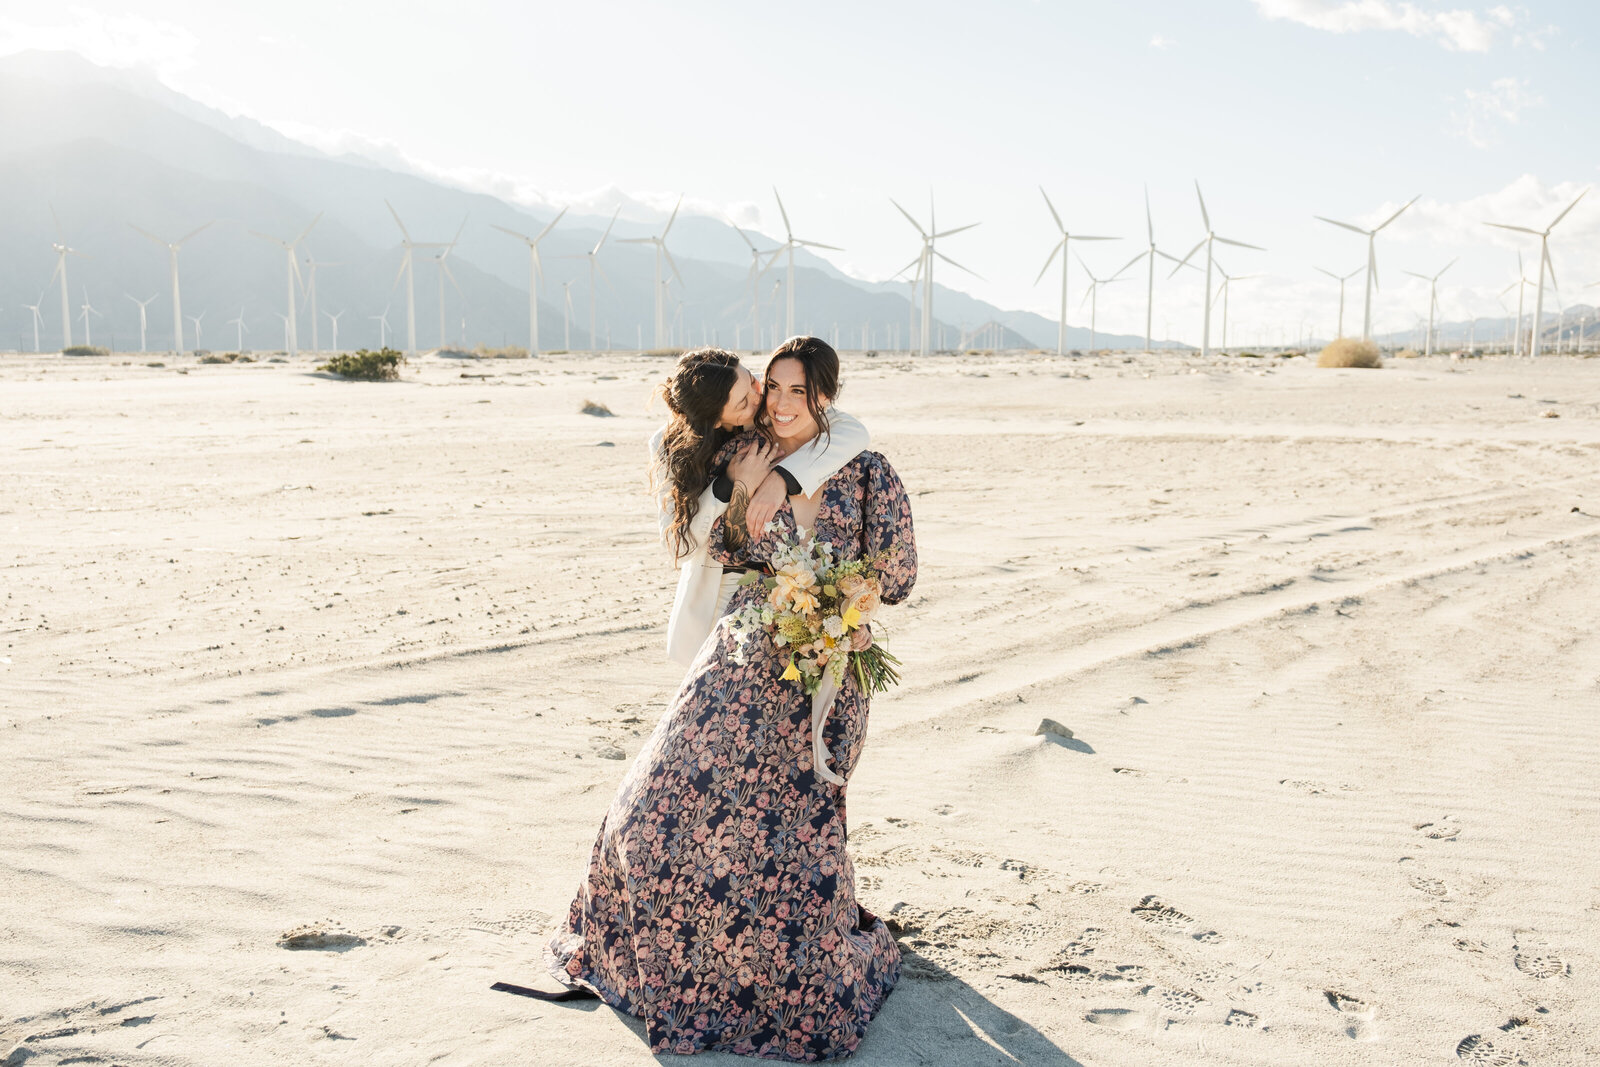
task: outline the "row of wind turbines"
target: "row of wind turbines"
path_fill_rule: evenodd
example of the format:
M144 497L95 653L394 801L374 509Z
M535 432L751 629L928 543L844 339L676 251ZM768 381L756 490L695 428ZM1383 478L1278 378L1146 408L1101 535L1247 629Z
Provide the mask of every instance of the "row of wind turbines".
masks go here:
M1146 247L1109 277L1096 276L1071 243L1112 241L1120 238L1070 231L1046 191L1039 188L1058 236L1034 284L1041 282L1059 256L1062 280L1056 354L1065 352L1069 311L1069 264L1075 257L1090 280L1080 304L1089 303L1092 348L1099 290L1143 262L1146 268L1145 346L1152 349L1157 260L1173 264L1168 279L1185 269L1202 270L1195 259L1203 249L1205 284L1202 306L1202 355L1210 355L1213 307L1221 301L1223 348L1227 343L1228 298L1231 285L1260 275L1229 275L1216 260L1216 245L1263 252L1265 248L1217 233L1197 181L1196 193L1204 235L1182 258L1161 249L1156 243L1148 189L1145 193ZM978 226L979 222L939 230L931 194L927 227L891 197L891 204L915 228L921 244L916 257L893 276L909 282L910 342L923 356L931 352L935 259L982 278L941 251L937 242ZM760 337L760 283L763 276L785 257L786 334L795 333L795 251L802 248L842 251L839 247L797 237L777 188L773 188L785 236L776 247L762 249L743 228L733 226L752 254L746 282L750 289L753 336ZM466 228L466 218L449 242L416 242L393 205L384 201L401 234L402 258L390 292L405 282L407 352L417 351L414 262L417 251L431 252L437 267L441 347L445 344L445 279L466 299L447 261ZM321 212L293 239L252 231L250 235L279 245L285 253L285 350L292 356L299 351L297 295L303 292L309 299L313 350L319 350L316 269L341 265L308 258L303 273L298 252L322 217ZM1365 272L1362 339L1371 339L1373 293L1379 286L1376 237L1418 201L1418 195L1370 229L1319 215L1314 218L1366 237L1366 265L1344 274L1315 268L1340 283L1338 334L1343 337L1346 282ZM657 348L667 344L667 287L685 282L666 243L682 204L681 196L659 233L621 241L653 246L654 340ZM1549 236L1586 195L1587 188L1543 230L1496 222L1487 225L1540 238L1540 255L1529 354L1539 355L1546 273L1555 281ZM530 354L538 354L538 309L543 270L539 246L566 214L564 207L534 236L499 225L494 228L524 243L529 251L529 306ZM179 249L213 224L209 221L172 242L131 223L133 230L168 251L174 338L184 338L179 267ZM609 281L599 259L620 213L618 207L592 249L569 258L587 261L590 344L597 335L598 281ZM85 254L66 244L57 218L56 267L50 282L59 282L63 335L69 348L72 338L67 259ZM1434 275L1404 272L1430 283L1428 349L1431 354L1439 279L1457 262L1453 260ZM99 316L85 293L81 313L86 341L90 336L91 316ZM141 350L145 349L146 309L154 297L142 301L128 295L139 306ZM1506 289L1518 287L1518 337L1523 314L1522 295L1530 280L1522 277ZM26 308L32 311L36 350L43 298ZM564 295L569 349L572 302L569 281ZM245 328L242 311L233 321L241 347ZM378 320L384 344L389 326L386 308ZM336 346L339 313L329 313ZM202 316L191 316L198 345Z

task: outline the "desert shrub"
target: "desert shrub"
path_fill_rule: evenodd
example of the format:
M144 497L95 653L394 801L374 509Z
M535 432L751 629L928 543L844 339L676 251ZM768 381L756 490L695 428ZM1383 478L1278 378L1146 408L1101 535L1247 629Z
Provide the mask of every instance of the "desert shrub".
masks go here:
M62 354L68 356L107 356L111 353L108 348L100 346L84 345L75 345L62 348Z
M239 357L237 353L212 353L208 351L200 353L198 362L204 364L220 364L231 363L237 360Z
M493 359L529 359L529 353L527 349L517 346L491 347L480 343L476 348L474 353L478 358Z
M649 357L661 357L674 359L683 354L686 349L678 348L667 348L644 351L642 355Z
M1395 354L1395 358L1406 359L1411 359L1420 358L1422 354L1414 349L1408 347L1400 350Z
M399 351L385 347L378 351L361 349L353 353L339 354L317 368L349 380L378 381L398 380L399 376L399 365L407 361Z
M1352 338L1341 338L1331 343L1322 350L1318 358L1317 366L1325 368L1381 368L1382 362L1378 348L1373 342Z
M590 400L586 400L580 409L580 413L593 416L602 417L614 417L614 413L605 405Z

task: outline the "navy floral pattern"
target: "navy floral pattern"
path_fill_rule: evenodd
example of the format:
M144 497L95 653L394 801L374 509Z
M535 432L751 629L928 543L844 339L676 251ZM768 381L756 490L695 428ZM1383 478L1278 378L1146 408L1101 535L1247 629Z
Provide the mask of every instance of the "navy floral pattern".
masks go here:
M785 662L765 637L749 636L745 664L736 663L725 616L701 650L677 695L622 781L603 822L586 877L561 931L551 940L547 962L553 975L570 985L586 986L616 1008L644 1018L652 1052L687 1054L706 1049L800 1062L839 1058L851 1054L900 974L900 952L883 921L858 905L846 839L845 790L815 776L811 762L810 701L798 683L780 680ZM864 451L825 484L817 522L819 538L832 542L842 558L879 557L885 603L903 601L916 579L916 554L909 502L899 478L880 454ZM865 744L868 697L847 677L824 728L834 770L847 781ZM773 532L733 549L721 518L710 531L709 549L725 565L759 566L775 546ZM730 611L762 596L756 585L736 593ZM792 534L795 520L786 504L775 521Z

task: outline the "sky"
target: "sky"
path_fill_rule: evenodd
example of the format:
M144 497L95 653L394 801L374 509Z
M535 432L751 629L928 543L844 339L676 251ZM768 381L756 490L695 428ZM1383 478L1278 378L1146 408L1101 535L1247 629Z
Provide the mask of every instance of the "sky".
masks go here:
M132 6L90 1L0 16L0 54L28 48L72 49L101 64L150 67L173 89L331 151L355 150L521 203L605 211L623 195L663 214L682 193L686 208L782 236L772 187L781 192L797 237L843 248L821 254L855 277L886 280L917 257L921 239L890 198L926 223L931 197L940 229L981 223L938 244L970 274L940 262L935 279L1001 306L1059 315L1060 266L1037 278L1059 234L1039 189L1044 188L1069 231L1122 239L1072 246L1068 321L1087 326L1086 269L1107 278L1146 247L1143 192L1148 188L1158 247L1181 257L1204 236L1194 185L1201 188L1216 233L1266 250L1218 249L1218 264L1241 279L1230 292L1230 343L1267 343L1335 332L1339 286L1313 268L1345 274L1365 265L1365 239L1315 219L1315 214L1370 227L1419 194L1421 199L1380 236L1376 330L1410 329L1428 310L1428 276L1455 260L1438 285L1440 318L1501 317L1522 250L1531 280L1538 267L1538 238L1484 227L1488 220L1541 229L1600 176L1600 80L1591 73L1600 6L1579 1L1508 4L1382 0L1156 0L1110 4L1072 0L766 5L680 0L674 3L349 2L152 0ZM1583 200L1550 239L1561 303L1599 303L1600 232L1600 192ZM1155 334L1198 344L1202 321L1201 274L1156 278ZM1142 334L1146 284L1141 263L1096 299L1099 329ZM1350 280L1345 331L1359 332L1362 275Z

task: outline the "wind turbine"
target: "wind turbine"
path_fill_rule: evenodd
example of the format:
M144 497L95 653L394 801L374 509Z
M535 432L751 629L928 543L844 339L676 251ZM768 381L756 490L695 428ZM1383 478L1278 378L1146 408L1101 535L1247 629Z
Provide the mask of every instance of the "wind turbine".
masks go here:
M917 230L922 239L923 246L918 258L897 273L902 273L915 264L922 281L923 291L920 339L920 355L929 355L932 328L933 278L933 258L937 257L975 277L979 275L937 251L936 240L975 227L981 223L972 223L942 232L937 231L935 211L930 190L930 224L927 231L900 205L891 198L891 202Z
M342 309L339 313L333 313L323 312L323 314L330 318L332 331L332 350L336 355L339 351L337 338L338 332L338 320L346 312Z
M178 252L182 245L213 224L209 221L174 242L167 242L147 231L130 223L131 228L159 245L165 246L169 252L170 270L173 295L173 313L175 348L175 353L182 353L182 337L183 331L178 266Z
M1125 280L1116 275L1103 279L1095 276L1081 256L1074 252L1084 270L1089 276L1091 281L1084 298L1080 303L1080 310L1083 303L1089 303L1091 308L1091 334L1090 351L1095 350L1097 307L1097 295L1099 287L1121 280Z
M1516 333L1513 340L1513 355L1523 354L1522 343L1522 331L1525 288L1527 284L1534 284L1527 278L1522 256L1519 251L1518 255L1519 275L1517 279L1500 292L1501 297L1513 287L1518 288L1518 303L1516 317Z
M1531 348L1531 356L1538 357L1541 349L1542 310L1544 289L1544 277L1547 267L1551 276L1552 284L1556 284L1554 267L1548 250L1548 239L1551 232L1589 191L1586 187L1542 232L1525 227L1494 223L1484 223L1494 227L1538 236L1541 240L1541 252L1539 276L1536 292Z
M129 294L124 295L139 306L139 315L141 344L140 351L147 352L146 341L147 318L146 311L147 305L155 299L155 295L141 302Z
M387 305L381 315L367 317L371 320L379 321L380 325L380 349L387 348L386 337L387 330L390 326L387 322L387 314L391 306Z
M196 350L202 347L202 322L205 312L203 310L198 316L192 315L186 317L194 324L196 343Z
M568 208L563 208L534 238L496 224L491 224L494 228L519 239L527 244L530 254L529 298L530 330L530 340L529 355L535 357L539 356L538 319L538 295L539 285L542 279L542 266L538 249L539 244L564 215Z
M779 254L783 251L782 247L764 251L759 249L744 230L735 225L734 228L750 249L753 258L747 277L747 283L750 287L752 299L752 322L755 340L755 347L760 348L759 283L761 277L776 261ZM762 256L768 256L767 262L764 266L761 262Z
M447 343L445 308L444 300L445 296L444 282L447 275L464 302L464 294L445 260L453 250L461 235L468 219L464 216L463 221L456 234L442 249L435 258L438 270L438 283L440 338L439 348L444 348ZM463 335L463 345L466 339Z
M1352 224L1341 222L1321 216L1313 216L1318 220L1326 222L1366 236L1368 241L1367 271L1362 340L1371 340L1371 300L1373 291L1378 283L1378 276L1375 249L1375 236L1393 222L1420 198L1419 193L1372 230L1366 230Z
M291 357L296 356L298 343L297 332L296 289L300 276L296 248L306 238L322 216L320 212L305 229L291 242L257 231L249 231L252 235L279 245L283 248L286 254L286 287L287 315L289 330L286 340L286 353Z
M1434 337L1435 310L1438 306L1436 292L1437 280L1458 261L1454 259L1432 277L1409 271L1403 272L1409 275L1429 282L1430 290L1430 301L1428 321L1428 331L1425 341L1425 355L1431 356Z
M42 322L42 317L39 310L44 297L43 291L35 305L22 305L31 312L34 337L34 351L37 355L40 351L40 338L39 333Z
M1058 324L1058 335L1057 356L1064 355L1067 326L1068 296L1068 256L1071 240L1088 241L1119 240L1114 237L1072 235L1066 229L1048 196L1041 186L1040 191L1061 235L1035 280L1035 286L1045 275L1058 253L1062 258L1060 314ZM1151 249L1154 248L1152 231Z
M587 260L589 269L589 329L590 351L597 351L597 277L606 278L605 273L599 266L597 258L621 210L619 205L598 242L589 252L565 258L582 258Z
M564 295L563 310L564 352L571 352L570 337L570 322L575 313L570 288L572 282L568 280L561 283Z
M1147 305L1145 338L1147 351L1153 350L1153 288L1155 261L1159 256L1177 264L1177 258L1158 249L1154 241L1153 232L1153 222L1150 210L1147 186L1145 192L1145 201L1147 220L1148 247L1123 266L1113 277L1117 277L1143 259L1148 258L1147 269Z
M787 299L786 336L795 336L795 295L794 250L799 247L808 247L842 251L842 249L817 242L796 239L793 235L792 228L780 196L774 186L773 190L784 224L786 239L780 250L787 252L787 265L786 288Z
M51 211L57 235L57 241L51 245L57 256L57 265L52 278L59 277L60 284L61 310L63 334L63 349L72 346L71 325L71 315L69 301L66 262L69 255L88 258L85 254L67 245L57 216L52 206Z
M86 288L83 288L83 303L80 310L84 325L84 332L85 346L92 346L92 341L90 325L90 316L103 317L102 313L92 307L88 298Z
M653 245L655 250L654 261L654 344L657 349L667 346L667 330L664 305L664 284L661 270L663 256L672 272L682 286L682 278L675 263L665 245L665 239L672 226L683 199L681 195L660 235L629 239L622 239L620 243L643 243Z
M1196 190L1206 235L1179 263L1172 272L1173 276L1204 246L1207 255L1202 344L1202 357L1210 356L1210 326L1212 299L1211 278L1214 265L1214 243L1221 243L1254 250L1266 251L1258 246L1218 236L1212 228L1199 185L1196 180Z
M242 343L242 337L243 333L248 331L243 319L243 313L244 309L242 305L238 315L235 319L228 321L228 324L236 325L236 352L242 355L244 351Z
M285 344L287 349L291 335L292 327L292 321L288 316L281 312L275 312L278 316L283 321L285 334Z
M413 254L415 250L441 247L438 243L421 243L412 241L404 225L393 206L385 198L385 202L402 233L402 243L404 251L401 265L391 290L398 285L402 275L406 282L407 314L407 347L406 354L410 355L416 353L416 329Z
M318 327L318 318L316 274L318 268L344 265L338 262L318 261L308 255L305 262L307 267L304 291L308 297L312 331L312 352L320 351Z
M1257 278L1261 275L1252 275L1230 276L1218 263L1215 268L1224 279L1218 289L1218 296L1222 300L1223 306L1221 338L1221 346L1224 352L1227 348L1227 339L1229 304L1229 291L1233 282ZM1213 297L1214 304L1217 297Z
M1346 275L1340 276L1323 268L1317 267L1316 270L1338 281L1340 288L1340 296L1338 326L1338 337L1343 338L1343 321L1345 305L1345 282L1364 268L1358 268Z

